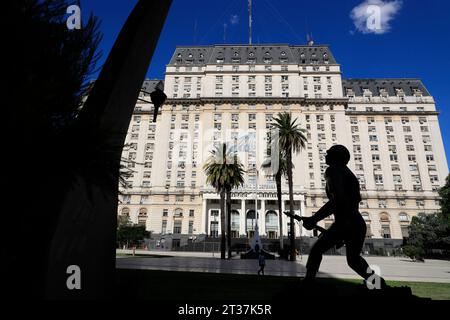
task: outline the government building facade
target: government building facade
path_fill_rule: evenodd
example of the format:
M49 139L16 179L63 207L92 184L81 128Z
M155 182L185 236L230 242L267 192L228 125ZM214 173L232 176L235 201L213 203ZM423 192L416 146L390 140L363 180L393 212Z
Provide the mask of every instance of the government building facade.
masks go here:
M177 47L167 67L164 80L146 80L131 122L123 154L124 164L131 173L124 186L120 186L119 215L128 215L133 223L145 224L154 239L170 239L174 247L205 236L216 237L221 233L219 195L208 185L202 168L214 146L224 142L237 145L238 155L246 171L245 184L232 192L232 235L235 239L252 237L257 224L261 238L275 239L279 237L278 212L275 183L270 173L260 167L269 153L273 119L279 112L289 112L307 132L308 141L304 149L293 157L294 202L296 214L310 217L326 202L324 174L326 167L324 154L334 144L344 144L352 154L349 166L360 181L362 199L359 209L367 223L367 241L392 246L399 245L408 234L408 227L414 215L439 211L439 197L437 191L445 182L448 170L434 99L419 79L345 79L329 47L311 44L305 45L222 45ZM155 86L163 84L168 98L156 122L152 123L153 109L149 95ZM296 237L315 237L314 232L305 230L296 224ZM287 181L283 179L283 209L289 207ZM333 223L333 215L319 223L326 228ZM283 217L283 235L288 236L288 219Z

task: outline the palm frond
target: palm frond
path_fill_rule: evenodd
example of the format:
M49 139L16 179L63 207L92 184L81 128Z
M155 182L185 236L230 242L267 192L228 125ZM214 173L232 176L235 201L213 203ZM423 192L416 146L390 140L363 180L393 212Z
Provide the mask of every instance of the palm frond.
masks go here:
M290 113L283 112L285 113L280 113L275 117L273 118L275 122L274 127L279 130L279 141L280 149L285 150L290 150L295 153L298 153L301 149L305 148L307 140L307 130L300 128L300 125L296 123L298 118L293 119Z
M213 149L210 156L207 160L203 167L206 175L206 182L216 189L217 192L232 190L233 188L237 188L244 184L244 175L245 171L243 166L234 150L231 148L227 148L227 144L221 144Z

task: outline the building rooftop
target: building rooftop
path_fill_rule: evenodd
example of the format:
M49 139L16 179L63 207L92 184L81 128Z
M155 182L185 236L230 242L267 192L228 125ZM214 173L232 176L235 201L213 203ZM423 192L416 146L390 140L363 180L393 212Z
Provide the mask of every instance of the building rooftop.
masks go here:
M396 96L399 90L404 93L405 96L412 96L420 92L424 96L431 96L420 79L406 78L386 78L372 79L369 78L365 79L342 79L343 92L345 96L348 90L352 90L355 96L363 96L365 89L369 90L373 96L381 96L384 89L388 96Z
M276 44L246 45L228 45L192 46L177 46L177 47L168 65L191 65L222 64L336 64L336 61L330 50L328 45L300 45Z

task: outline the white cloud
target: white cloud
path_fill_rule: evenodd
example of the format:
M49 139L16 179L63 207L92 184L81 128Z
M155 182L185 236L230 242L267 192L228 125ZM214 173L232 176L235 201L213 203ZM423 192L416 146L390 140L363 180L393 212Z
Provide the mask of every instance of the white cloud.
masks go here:
M390 23L402 7L402 1L400 0L391 1L373 0L365 0L364 2L352 9L350 16L354 23L356 30L364 34L374 33L375 34L383 34L389 32L391 28Z
M231 15L230 20L231 25L235 25L239 23L239 17L236 13L236 15Z

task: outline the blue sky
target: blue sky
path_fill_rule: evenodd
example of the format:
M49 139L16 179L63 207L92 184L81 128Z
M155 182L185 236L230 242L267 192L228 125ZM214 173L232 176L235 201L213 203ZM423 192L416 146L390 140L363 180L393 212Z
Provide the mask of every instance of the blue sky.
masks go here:
M307 31L312 32L316 44L329 44L337 62L342 65L343 78L360 78L402 77L421 78L436 101L437 108L441 112L440 122L447 158L450 162L450 21L448 17L450 10L450 1L440 0L405 0L401 1L363 0L253 0L254 10L253 43L274 43L305 44ZM159 78L163 80L165 67L177 45L203 45L224 43L224 24L226 24L225 38L227 43L248 43L248 23L247 0L230 0L226 1L206 0L174 0L150 67L147 74L148 78ZM120 29L137 0L81 0L83 16L92 12L101 19L101 30L104 36L101 46L103 53L101 64L109 52ZM355 27L355 18L351 16L352 10L367 1L381 4L383 17L388 17L381 19L383 33L365 33Z

